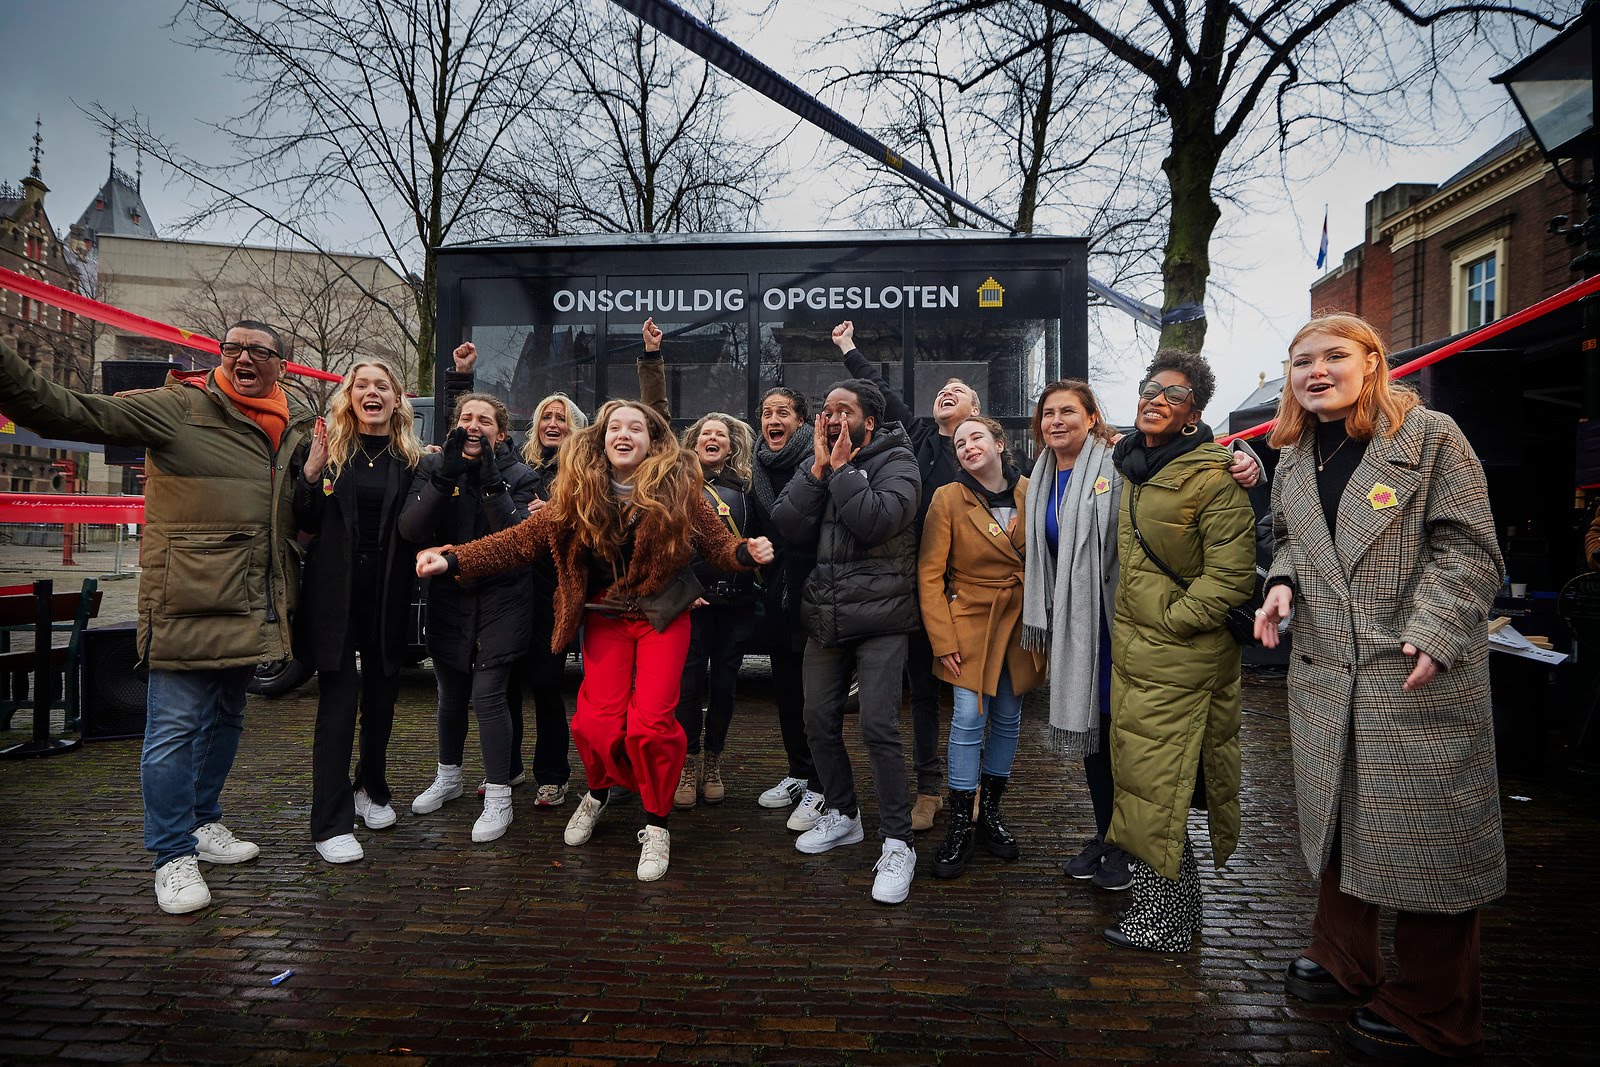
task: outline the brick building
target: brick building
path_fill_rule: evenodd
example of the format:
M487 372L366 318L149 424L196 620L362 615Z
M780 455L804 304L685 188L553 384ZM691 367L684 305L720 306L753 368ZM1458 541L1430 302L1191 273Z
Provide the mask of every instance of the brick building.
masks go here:
M1439 185L1399 184L1379 192L1368 202L1365 240L1309 290L1312 312L1352 311L1370 320L1403 360L1570 288L1578 279L1570 266L1577 250L1550 226L1554 217L1584 218L1583 197L1566 185L1524 130L1508 137ZM1578 545L1595 495L1583 489L1600 478L1577 459L1592 437L1584 420L1584 364L1578 348L1579 309L1575 303L1433 365L1411 379L1429 405L1455 417L1486 465L1491 499L1513 579L1553 591L1582 566ZM1254 423L1277 394L1268 386L1251 398L1258 405L1229 422L1236 429Z
M47 187L41 177L39 139L36 133L32 169L18 184L0 183L0 266L57 287L80 291L75 258L57 236L45 210ZM7 290L0 290L0 330L19 353L45 378L79 390L91 388L93 365L85 327L73 314ZM0 415L0 490L11 492L55 492L67 489L67 468L80 478L88 458L85 451L64 447L68 442L49 442Z

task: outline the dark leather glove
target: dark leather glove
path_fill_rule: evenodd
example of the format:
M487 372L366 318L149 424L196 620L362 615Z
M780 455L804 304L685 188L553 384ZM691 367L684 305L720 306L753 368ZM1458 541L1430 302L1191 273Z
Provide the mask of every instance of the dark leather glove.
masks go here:
M495 455L495 444L484 440L483 449L478 462L478 480L485 496L493 496L506 491L507 486L501 475Z
M455 427L446 438L440 456L440 464L432 480L442 487L454 487L469 464L463 453L467 435L466 429Z

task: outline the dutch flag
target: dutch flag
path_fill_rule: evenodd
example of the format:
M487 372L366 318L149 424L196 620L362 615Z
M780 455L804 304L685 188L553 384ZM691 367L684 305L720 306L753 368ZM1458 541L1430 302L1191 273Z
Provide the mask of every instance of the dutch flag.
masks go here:
M1326 264L1329 244L1328 231L1328 210L1325 204L1325 213L1320 244L1316 261L1316 268L1320 270L1324 268Z

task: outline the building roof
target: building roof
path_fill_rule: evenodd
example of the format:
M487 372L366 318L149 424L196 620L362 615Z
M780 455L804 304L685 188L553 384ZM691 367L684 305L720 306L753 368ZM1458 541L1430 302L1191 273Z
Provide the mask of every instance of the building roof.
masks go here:
M91 241L103 235L156 237L157 233L140 196L138 181L113 165L107 180L95 198L84 211L77 224Z
M1525 142L1531 140L1532 135L1525 127L1508 135L1456 173L1450 176L1437 187L1440 191L1446 191L1456 184L1499 159L1510 154Z

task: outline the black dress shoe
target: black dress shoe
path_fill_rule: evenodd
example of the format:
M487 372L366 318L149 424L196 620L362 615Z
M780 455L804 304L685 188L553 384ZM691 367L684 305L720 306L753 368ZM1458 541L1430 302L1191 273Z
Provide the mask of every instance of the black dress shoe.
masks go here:
M1283 979L1286 992L1304 1001L1312 1003L1331 1003L1346 1002L1361 999L1358 994L1343 987L1332 974L1315 962L1303 956L1297 958L1288 965Z
M1368 1056L1388 1062L1412 1064L1433 1064L1445 1062L1444 1058L1429 1051L1403 1031L1364 1006L1354 1009L1347 1022L1346 1035L1352 1047Z

